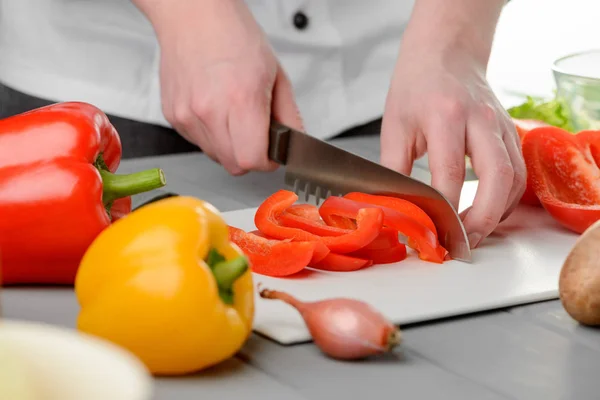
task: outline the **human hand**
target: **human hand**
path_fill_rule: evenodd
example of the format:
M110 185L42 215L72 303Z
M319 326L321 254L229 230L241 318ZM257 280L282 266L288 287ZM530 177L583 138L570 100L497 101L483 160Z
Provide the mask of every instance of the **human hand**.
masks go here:
M444 194L457 210L465 173L465 154L470 156L474 171L480 180L473 206L462 217L472 248L476 246L495 229L498 223L509 215L517 205L525 189L526 179L526 170L521 152L520 142L513 123L494 95L485 78L485 65L467 51L457 48L437 52L424 46L407 46L400 52L387 100L382 124L381 141L381 161L383 165L406 174L410 174L414 160L428 153L429 165L432 176L432 186Z
M268 134L271 115L279 121L297 129L303 128L294 98L292 86L278 62L265 36L243 0L208 0L200 2L173 2L169 0L137 0L138 5L149 18L156 30L161 50L161 60L160 71L162 106L165 117L179 133L189 141L199 146L205 154L222 165L230 174L239 175L251 170L269 171L278 167L267 158Z

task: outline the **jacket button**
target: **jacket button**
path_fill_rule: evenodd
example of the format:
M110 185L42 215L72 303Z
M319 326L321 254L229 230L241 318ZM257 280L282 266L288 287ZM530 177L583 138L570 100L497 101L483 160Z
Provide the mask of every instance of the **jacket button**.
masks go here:
M308 18L303 12L299 11L294 14L293 19L293 23L296 28L300 30L304 30L308 25L309 20L308 19Z

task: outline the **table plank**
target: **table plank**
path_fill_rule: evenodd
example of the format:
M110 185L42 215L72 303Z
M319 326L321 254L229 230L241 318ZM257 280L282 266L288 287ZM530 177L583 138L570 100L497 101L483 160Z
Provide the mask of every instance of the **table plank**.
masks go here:
M541 325L534 320L520 317L507 311L485 313L469 317L457 318L433 324L427 324L406 330L406 344L413 350L444 368L480 383L497 392L513 398L533 400L540 399L597 399L600 383L597 378L597 372L600 368L600 354L598 350ZM596 336L595 341L600 342L600 336ZM524 306L524 310L533 306Z
M169 399L186 400L210 399L279 400L308 400L303 397L294 389L286 386L261 371L250 366L237 358L232 358L211 369L207 370L200 374L183 377L156 379L155 400Z
M600 365L600 337L594 329L580 327L567 316L557 300L498 311L404 327L405 340L396 357L386 357L364 362L338 362L324 357L312 343L285 347L253 334L240 355L205 373L183 378L156 379L156 400L176 398L226 398L243 397L249 399L330 399L334 398L363 399L378 391L385 396L426 399L480 399L484 400L519 399L592 399L600 389L600 381L594 376ZM127 160L122 163L120 173L154 167L164 168L168 182L165 190L196 196L212 203L223 211L256 206L268 195L282 186L283 169L271 174L252 173L241 177L231 177L223 169L201 154L188 154ZM43 322L74 328L78 307L71 289L43 288L5 288L1 296L3 316L7 318ZM334 142L341 147L371 159L378 159L379 144L376 137L342 139ZM428 183L430 176L424 163L418 162L412 175Z
M377 396L390 397L396 394L401 398L412 399L463 399L496 400L509 398L486 388L475 382L444 368L416 353L408 341L406 346L392 355L358 362L347 362L337 361L324 356L313 344L305 344L290 346L283 346L262 337L254 336L249 341L241 353L250 364L259 368L283 383L296 388L302 394L311 399L337 399L360 400L373 397L378 390Z
M562 306L561 301L548 301L524 306L514 307L508 310L511 314L538 325L564 336L570 340L579 342L595 351L600 351L600 328L583 326L569 316Z

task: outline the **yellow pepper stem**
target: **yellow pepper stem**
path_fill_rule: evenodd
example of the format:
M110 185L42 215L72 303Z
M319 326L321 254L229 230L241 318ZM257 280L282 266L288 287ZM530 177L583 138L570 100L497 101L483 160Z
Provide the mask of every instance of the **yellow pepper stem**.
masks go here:
M232 289L234 282L246 272L249 267L247 257L241 256L240 257L227 261L222 261L217 263L213 266L211 268L219 289L219 293L222 300L227 304L233 304L233 289Z

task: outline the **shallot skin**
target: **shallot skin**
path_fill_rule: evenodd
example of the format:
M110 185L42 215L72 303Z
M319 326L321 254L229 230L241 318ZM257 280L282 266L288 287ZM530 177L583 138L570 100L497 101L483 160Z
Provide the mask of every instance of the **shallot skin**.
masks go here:
M401 343L401 334L400 330L369 304L355 299L343 298L328 299L314 302L303 302L286 293L264 289L260 291L260 296L267 299L276 299L281 300L296 308L301 315L316 345L324 353L333 358L343 360L356 360L388 352Z

